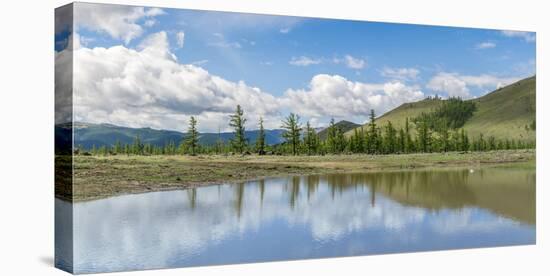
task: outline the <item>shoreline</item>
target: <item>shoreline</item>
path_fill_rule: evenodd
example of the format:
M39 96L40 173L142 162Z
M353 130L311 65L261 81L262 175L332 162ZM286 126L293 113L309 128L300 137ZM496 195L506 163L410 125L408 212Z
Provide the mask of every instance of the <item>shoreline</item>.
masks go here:
M239 156L206 155L200 156L73 156L74 178L72 196L57 188L55 197L66 201L82 202L128 194L186 189L214 185L239 183L275 177L346 173L360 173L438 168L460 168L522 163L529 166L536 161L536 150L510 150L506 151L478 152L462 153L458 152L391 155L336 155L314 156L259 156L255 155Z

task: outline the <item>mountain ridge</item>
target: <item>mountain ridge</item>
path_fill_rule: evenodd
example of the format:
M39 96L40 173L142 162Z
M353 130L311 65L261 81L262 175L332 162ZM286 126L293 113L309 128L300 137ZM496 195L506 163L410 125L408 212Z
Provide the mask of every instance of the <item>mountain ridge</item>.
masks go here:
M101 123L97 124L82 122L75 122L73 126L74 136L74 146L89 149L93 147L112 146L118 141L122 143L131 144L138 135L143 143L147 143L158 146L163 146L171 142L178 144L184 139L187 133L171 130L161 130L148 127L138 128L119 126L107 123ZM220 133L199 133L199 143L203 145L214 145L220 139L226 144L234 137L234 133L230 132L224 132ZM266 138L266 143L269 145L282 143L282 129L274 129L272 130L265 130ZM250 130L245 132L245 136L249 141L253 145L259 133L259 130ZM56 126L57 129L63 126Z
M535 141L536 137L536 133L527 128L536 120L536 75L535 75L497 89L481 97L467 100L476 103L477 109L471 118L467 120L463 127L470 137L477 137L482 133L485 137L492 136L499 139L514 139L526 141ZM377 126L385 126L389 120L397 129L404 128L406 117L410 120L415 117L419 116L422 112L427 113L433 111L442 104L445 100L438 98L429 98L415 102L405 103L383 114L376 119ZM345 133L349 138L353 133L353 129ZM365 128L369 123L359 126Z

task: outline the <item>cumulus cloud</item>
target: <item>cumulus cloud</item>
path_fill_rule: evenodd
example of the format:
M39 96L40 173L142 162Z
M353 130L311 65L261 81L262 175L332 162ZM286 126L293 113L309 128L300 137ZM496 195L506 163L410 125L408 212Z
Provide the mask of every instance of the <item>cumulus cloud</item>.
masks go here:
M263 115L267 128L279 128L281 119L285 112L296 112L308 119L321 123L332 116L336 117L361 119L366 118L371 108L380 114L402 103L422 99L425 95L416 87L407 85L398 81L376 84L363 83L350 81L341 76L320 74L312 78L308 89L289 89L283 95L278 97L247 84L243 81L233 82L211 74L197 65L207 61L202 61L195 64L181 64L170 50L167 33L161 32L147 36L134 50L121 45L108 48L97 47L92 49L83 47L74 50L74 70L80 73L74 77L74 120L95 123L108 123L132 127L151 127L159 129L185 130L189 116L196 116L199 122L199 130L208 131L227 130L227 121L238 103L242 106L249 121L248 128L254 128L258 117ZM65 55L59 53L60 60Z
M512 77L504 78L486 74L476 76L466 75L462 75L455 73L440 72L429 81L426 87L434 91L443 93L451 97L456 97L469 98L473 95L470 94L470 87L474 87L486 89L496 89L519 80L517 77Z
M456 97L467 98L471 97L469 89L465 81L461 79L458 74L448 73L439 73L430 80L426 86L430 89L434 91L446 93L450 97Z
M136 50L120 46L105 48L80 48L74 51L74 70L80 73L74 77L74 108L75 120L96 123L109 123L126 126L184 130L189 115L196 115L200 123L200 129L215 130L220 126L225 127L228 116L234 111L236 104L241 104L251 118L261 115L278 124L278 100L270 94L248 85L244 81L234 82L228 81L192 64L180 64L170 50L166 32L159 32L151 35L145 39Z
M535 33L531 32L518 31L504 30L505 31L501 31L501 34L507 37L513 37L520 38L527 42L534 42L536 41L536 37Z
M163 10L156 8L150 8L116 5L102 5L87 3L76 3L74 11L75 24L77 28L83 28L94 31L105 33L113 38L122 40L127 44L132 40L142 35L144 29L140 24L140 20L146 20L143 25L152 25L146 22L159 15L164 14Z
M486 49L495 48L496 46L496 44L492 42L490 42L486 41L488 42L483 42L479 43L476 45L476 49Z
M380 72L382 76L388 78L396 80L408 81L412 81L416 80L420 72L418 69L414 68L395 68L385 67Z
M299 110L301 114L311 117L333 116L339 118L348 118L353 116L366 117L372 108L379 114L380 114L405 102L415 101L424 98L424 93L414 86L409 86L397 81L379 84L373 84L350 81L341 76L333 75L320 74L313 77L311 81L308 89L291 89L287 90L281 102L292 110Z
M345 55L343 61L347 67L353 69L363 69L367 63L365 60L359 58L355 58L349 55Z
M289 64L296 66L305 66L314 65L322 63L322 60L320 59L316 59L305 56L301 56L299 57L292 57L290 61L289 60Z
M176 38L177 46L180 48L182 48L184 44L184 40L185 36L184 32L181 31L176 33Z

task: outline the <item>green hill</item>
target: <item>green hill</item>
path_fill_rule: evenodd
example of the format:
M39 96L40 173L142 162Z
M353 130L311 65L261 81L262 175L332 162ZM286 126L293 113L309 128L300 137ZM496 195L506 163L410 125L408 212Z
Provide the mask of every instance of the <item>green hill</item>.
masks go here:
M354 129L362 125L358 124L349 121L343 120L338 122L335 125L336 127L341 129L344 133ZM318 132L318 134L320 139L323 140L327 139L328 135L328 127Z
M477 137L481 132L485 137L492 136L498 139L518 139L526 141L534 141L536 137L535 131L528 129L536 117L536 77L534 76L498 89L479 98L468 100L476 102L477 108L472 117L465 123L464 128L470 137ZM410 103L406 103L392 110L377 118L376 123L380 126L385 125L389 120L397 129L404 127L406 118L413 118L420 115L423 112L428 113L441 105L444 100L438 99L426 99L421 101ZM354 132L350 130L345 135L350 135Z

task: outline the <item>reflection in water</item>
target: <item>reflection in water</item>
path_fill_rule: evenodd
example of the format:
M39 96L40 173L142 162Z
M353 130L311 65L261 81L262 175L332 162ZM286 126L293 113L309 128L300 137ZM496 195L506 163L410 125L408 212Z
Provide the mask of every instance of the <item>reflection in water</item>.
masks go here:
M96 272L264 261L400 252L525 244L535 243L535 170L487 168L471 173L467 170L412 171L277 178L238 184L212 186L186 190L123 196L74 204L74 254L75 272ZM70 209L70 204L57 200L56 205Z

